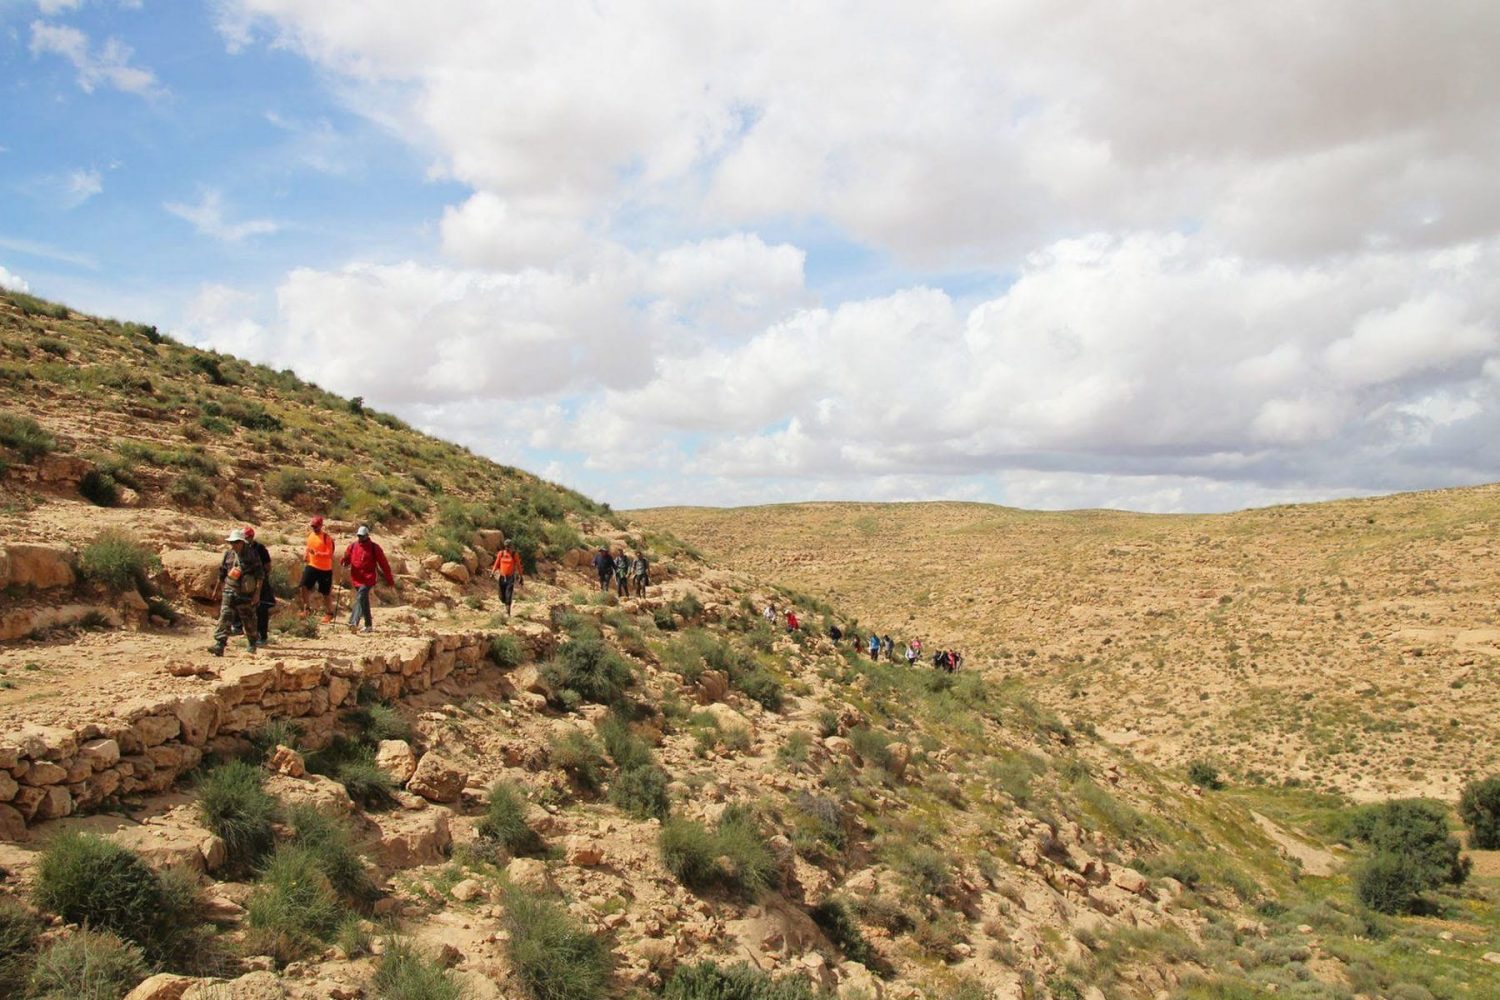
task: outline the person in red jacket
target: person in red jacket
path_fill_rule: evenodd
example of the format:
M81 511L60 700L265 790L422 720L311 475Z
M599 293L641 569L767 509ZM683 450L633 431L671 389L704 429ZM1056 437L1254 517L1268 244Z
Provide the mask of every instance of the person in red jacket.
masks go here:
M368 633L372 631L373 624L371 612L370 593L382 575L388 587L394 585L393 573L383 549L371 539L368 526L362 525L357 529L355 542L347 547L341 559L342 564L350 568L350 582L355 591L349 626L351 632L360 631L359 622L362 616L364 623L363 632Z
M510 615L515 589L522 579L522 560L517 552L513 541L506 541L497 554L492 569L498 580L499 597L505 606L508 617Z

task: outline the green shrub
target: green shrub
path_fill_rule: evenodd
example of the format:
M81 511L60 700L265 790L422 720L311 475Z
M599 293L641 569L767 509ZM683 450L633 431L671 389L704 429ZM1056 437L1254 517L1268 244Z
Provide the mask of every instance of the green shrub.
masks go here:
M355 708L346 718L358 729L361 739L372 744L387 740L412 741L414 733L411 724L391 705L381 702L377 702Z
M90 469L80 480L79 491L82 496L98 507L113 507L119 502L119 485L112 476L97 469Z
M603 749L594 737L581 729L572 729L560 737L554 737L549 748L549 759L554 766L566 772L582 787L591 791L596 790L601 786L604 767Z
M485 813L478 822L477 829L481 837L500 843L513 855L521 856L541 854L545 848L542 839L525 820L526 802L520 792L511 784L500 782L491 787Z
M11 450L20 455L23 461L32 462L52 452L57 446L56 439L31 418L0 411L0 446Z
M893 853L892 864L909 877L914 888L921 894L943 897L953 888L953 873L951 860L939 850L923 843Z
M750 813L740 805L727 807L712 832L699 822L683 819L669 819L663 825L659 838L659 848L664 865L685 885L698 892L717 887L753 895L775 885L779 881L775 858Z
M889 768L891 763L889 748L892 739L884 733L866 726L859 726L850 730L847 737L852 747L866 763L885 769Z
M1192 784L1208 790L1218 790L1223 788L1224 784L1216 767L1210 762L1203 760L1195 760L1189 764L1187 773L1188 779Z
M526 652L524 646L513 634L503 633L492 637L489 647L489 657L496 666L502 669L510 669L524 662Z
M810 916L845 956L849 960L858 962L873 970L880 969L881 963L877 954L865 938L848 905L837 897L829 897L810 910Z
M1356 897L1362 904L1378 912L1387 914L1410 913L1416 907L1419 895L1428 888L1419 864L1410 856L1379 850L1355 874Z
M243 873L254 867L274 847L275 837L273 823L277 814L277 802L262 786L264 774L259 767L240 760L233 760L215 767L205 773L198 786L198 809L205 826L224 840L227 850L227 864L232 872Z
M570 640L562 645L555 656L542 667L541 675L556 693L555 701L563 707L568 707L566 693L571 692L577 700L613 705L621 700L624 690L633 683L633 676L629 663L607 645L593 625L581 624L570 630Z
M305 760L308 770L331 778L340 783L354 800L368 809L382 809L393 805L395 784L390 775L375 764L375 749L367 744L338 734L326 748L307 754Z
M30 977L30 995L38 1000L119 1000L149 975L150 971L141 949L106 931L84 928L54 943L38 956Z
M106 529L98 534L79 554L79 568L85 578L102 584L117 592L144 587L148 575L160 564L157 558L129 533L114 529Z
M271 955L281 964L309 956L334 937L349 915L327 876L320 868L318 855L310 848L298 845L281 845L272 855L247 906L246 921L250 930L247 943L258 953Z
M608 947L605 941L581 926L557 903L517 888L513 888L505 893L506 927L510 934L508 949L511 966L527 994L534 1000L599 1000L606 995L610 972Z
M379 961L373 981L377 1000L461 1000L465 992L460 983L439 963L421 953L410 941L394 939L388 943Z
M307 490L312 479L307 473L299 469L282 469L271 473L266 480L266 488L275 496L284 502L289 502Z
M1500 849L1500 775L1468 782L1462 790L1457 811L1470 830L1470 848L1485 850Z
M206 501L213 493L212 485L199 473L189 470L181 473L169 484L167 492L174 501L186 505L194 505Z
M64 920L112 932L142 948L150 959L161 960L171 956L189 929L197 922L194 901L180 887L162 880L137 854L102 838L88 834L69 832L56 835L43 851L37 869L34 897L39 909L60 915Z
M609 800L623 811L638 819L665 819L670 810L670 799L668 791L669 778L665 771L654 763L646 763L622 769L610 785Z
M1450 833L1446 808L1441 803L1420 799L1391 800L1374 807L1367 832L1363 837L1375 851L1409 856L1416 862L1426 884L1431 888L1443 884L1461 884L1469 875L1470 861L1461 855L1460 843Z
M262 761L266 761L278 746L286 746L293 749L297 748L302 737L302 727L294 720L280 719L270 720L264 727L250 735L249 740L256 758Z
M381 897L381 891L370 876L358 846L354 829L347 818L322 811L312 805L300 804L291 807L288 817L294 833L293 843L309 852L318 868L327 878L332 888L345 900L361 908L366 907Z
M618 715L610 715L600 727L599 732L607 752L616 766L623 770L654 764L654 757L650 745L631 730L627 722Z
M35 961L35 946L43 925L39 918L11 899L0 897L0 996L21 996Z
M813 1000L817 995L805 977L793 976L777 979L743 962L723 969L709 960L694 965L677 967L662 994L663 1000Z

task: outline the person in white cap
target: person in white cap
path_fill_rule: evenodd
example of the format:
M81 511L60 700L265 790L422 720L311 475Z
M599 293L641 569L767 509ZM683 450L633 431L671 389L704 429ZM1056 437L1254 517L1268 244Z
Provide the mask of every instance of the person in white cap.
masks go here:
M263 565L241 529L235 529L224 539L232 546L223 585L220 617L214 635L215 644L208 649L214 656L222 656L234 622L238 621L242 626L251 655L255 653L258 639L256 607L264 574Z
M363 620L363 633L371 632L373 625L370 607L371 592L382 575L387 586L394 586L393 573L382 548L371 539L368 526L360 525L356 532L356 542L346 548L341 561L350 571L350 583L355 592L349 623L350 632L360 631L360 621Z

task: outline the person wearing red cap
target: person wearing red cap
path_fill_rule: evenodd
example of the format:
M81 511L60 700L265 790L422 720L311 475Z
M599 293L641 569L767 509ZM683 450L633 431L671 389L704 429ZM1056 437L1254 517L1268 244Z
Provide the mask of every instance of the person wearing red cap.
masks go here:
M324 518L319 514L310 520L310 531L305 544L305 562L300 583L300 601L302 612L307 613L314 589L322 594L324 609L323 624L332 622L334 607L332 592L335 545L333 537L324 531Z

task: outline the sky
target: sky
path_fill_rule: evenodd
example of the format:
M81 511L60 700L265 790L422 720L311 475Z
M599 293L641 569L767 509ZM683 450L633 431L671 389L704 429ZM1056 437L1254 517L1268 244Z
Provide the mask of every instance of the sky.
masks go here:
M1500 461L1500 6L1491 0L1290 0L1203 4L1148 0L826 0L822 3L526 0L0 0L0 283L278 367L620 507L829 499L968 499L1030 507L1200 511L1496 481Z

